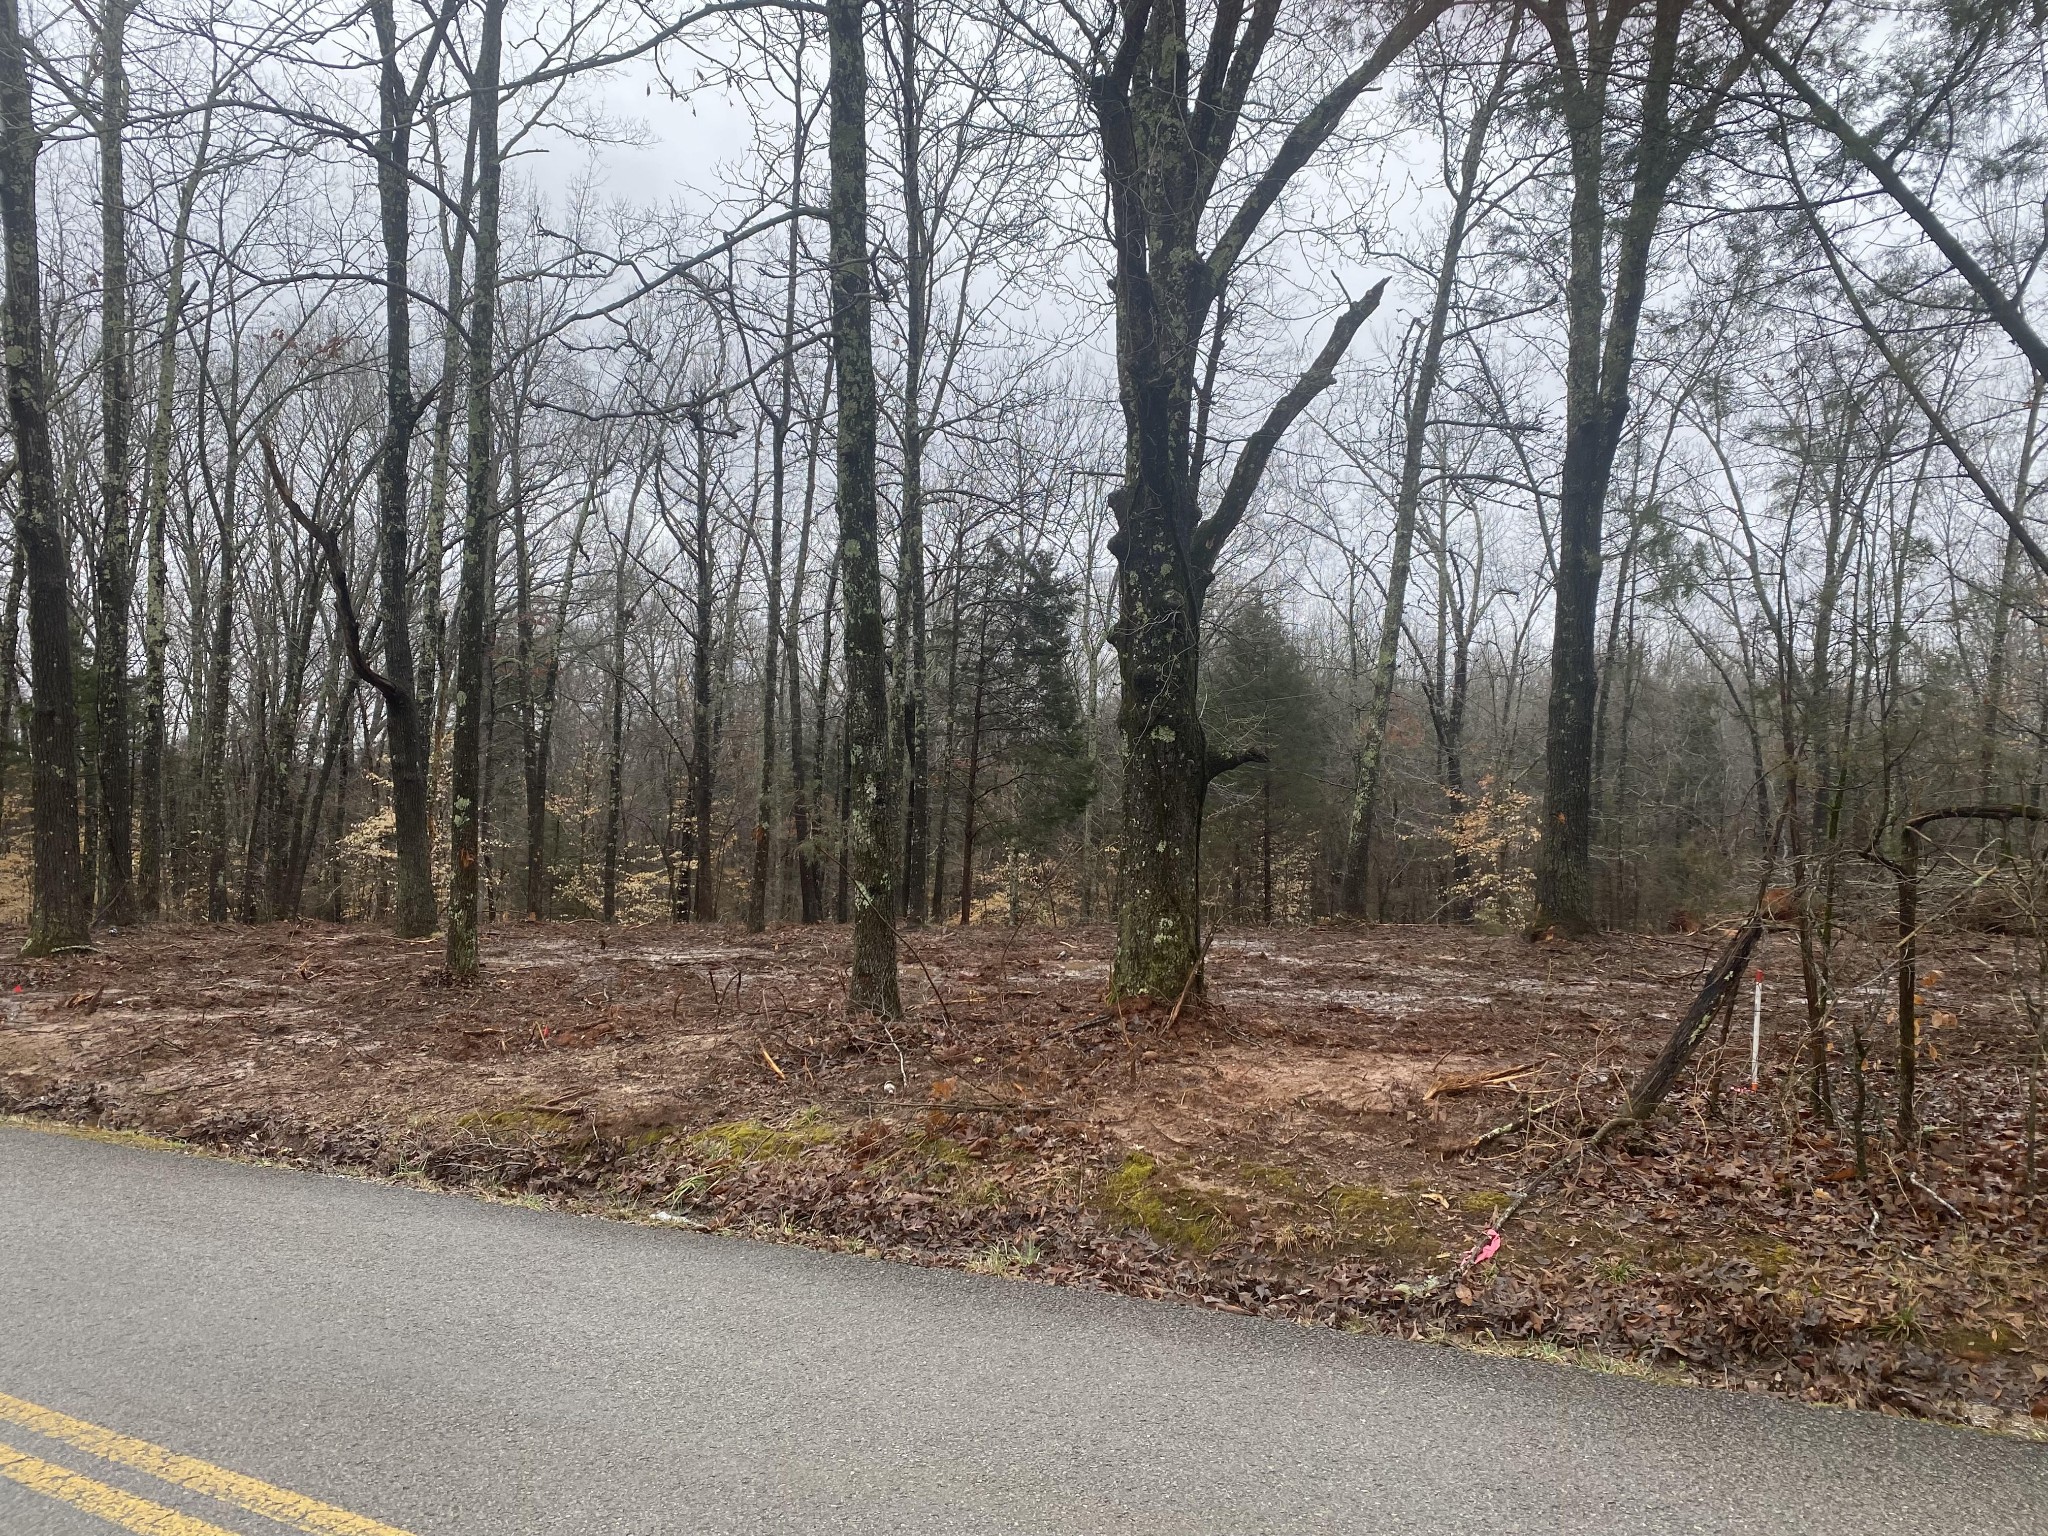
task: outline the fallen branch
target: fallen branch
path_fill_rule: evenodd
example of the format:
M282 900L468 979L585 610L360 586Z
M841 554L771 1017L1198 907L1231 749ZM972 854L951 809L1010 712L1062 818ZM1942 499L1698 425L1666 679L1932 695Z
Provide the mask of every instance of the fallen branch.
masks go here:
M1509 1084L1541 1069L1542 1062L1533 1062L1520 1065L1446 1077L1435 1082L1423 1094L1424 1103L1441 1098L1457 1096L1483 1088Z
M1091 1016L1073 1025L1065 1026L1051 1032L1053 1036L1062 1035L1073 1035L1098 1026L1119 1022L1119 1015L1111 1011Z
M1952 1216L1961 1220L1963 1214L1961 1210L1921 1180L1917 1175L1909 1173L1907 1177L1910 1184L1933 1200L1938 1205Z
M1583 1158L1625 1129L1646 1122L1665 1098L1711 1028L1723 1000L1739 983L1750 957L1763 934L1765 919L1761 909L1754 911L1722 951L1697 995L1657 1058L1637 1082L1625 1107L1595 1130L1591 1137L1562 1151L1530 1177L1493 1225L1495 1231L1504 1226L1553 1176L1569 1157Z
M1523 1112L1483 1133L1469 1143L1447 1149L1445 1156L1452 1156L1462 1152L1479 1152L1496 1140L1529 1129L1538 1121L1562 1107L1566 1100L1563 1095Z

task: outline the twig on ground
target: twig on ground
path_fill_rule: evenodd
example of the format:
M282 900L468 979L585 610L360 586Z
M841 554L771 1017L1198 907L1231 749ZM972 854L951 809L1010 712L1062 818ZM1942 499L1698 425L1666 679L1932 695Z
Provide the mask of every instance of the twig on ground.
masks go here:
M917 947L909 941L908 937L899 932L898 938L908 950L919 967L940 1007L943 1022L949 1037L955 1032L946 1001Z
M1445 1157L1454 1156L1462 1152L1479 1152L1495 1140L1530 1129L1537 1121L1561 1107L1564 1102L1564 1095L1534 1107L1487 1131L1463 1147L1452 1147L1446 1150Z
M1091 1016L1075 1024L1052 1031L1053 1035L1073 1035L1094 1027L1119 1022L1120 1015L1111 1011Z
M1196 960L1184 980L1181 991L1169 1015L1165 1032L1170 1033L1177 1023L1195 980L1202 975L1208 953L1214 938L1213 928L1205 938Z
M899 1062L899 1088L907 1094L908 1084L907 1062L901 1046L894 1035L888 1020L877 1014L877 1021L881 1026L888 1041L897 1054Z
M1925 1194L1944 1210L1957 1219L1963 1219L1963 1212L1920 1179L1916 1174L1909 1173L1906 1178L1912 1186Z

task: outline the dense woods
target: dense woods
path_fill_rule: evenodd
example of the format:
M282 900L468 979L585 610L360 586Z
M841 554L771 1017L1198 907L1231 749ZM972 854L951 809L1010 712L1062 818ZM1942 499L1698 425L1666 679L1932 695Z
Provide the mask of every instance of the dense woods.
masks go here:
M934 923L1117 923L1116 993L1174 998L1200 970L1205 923L1367 918L1557 932L1689 924L1782 886L1816 1031L1827 1031L1834 925L1886 922L1902 859L1921 872L1921 906L2031 933L2034 817L1909 819L1954 805L2039 806L2048 746L2039 489L2048 351L2029 316L2048 235L2041 7L1820 0L1410 4L710 4L401 0L314 6L0 3L0 179L11 444L0 707L10 867L42 951L157 913L248 923L317 915L444 935L451 978L489 966L491 924L533 918L853 924L854 1002L896 1009L896 931Z

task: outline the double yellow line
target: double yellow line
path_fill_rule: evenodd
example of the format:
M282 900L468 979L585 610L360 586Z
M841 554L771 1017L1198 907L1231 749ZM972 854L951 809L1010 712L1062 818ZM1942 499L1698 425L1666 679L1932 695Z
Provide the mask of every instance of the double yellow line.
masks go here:
M410 1536L395 1527L133 1437L0 1393L0 1423L12 1424L110 1463L210 1498L312 1536ZM0 1443L0 1477L142 1536L237 1536L232 1531Z

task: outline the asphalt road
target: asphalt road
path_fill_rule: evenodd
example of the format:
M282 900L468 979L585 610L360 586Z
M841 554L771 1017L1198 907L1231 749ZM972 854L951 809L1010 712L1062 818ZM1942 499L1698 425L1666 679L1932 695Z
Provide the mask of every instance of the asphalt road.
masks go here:
M0 1127L0 1447L0 1530L5 1536L325 1532L604 1536L707 1532L1242 1533L1800 1532L1804 1536L2048 1531L2048 1449L1929 1425L1638 1382L989 1278L937 1272ZM275 1521L151 1466L156 1446L336 1507L327 1515ZM124 1460L59 1415L148 1443ZM134 1514L142 1497L189 1523Z

